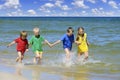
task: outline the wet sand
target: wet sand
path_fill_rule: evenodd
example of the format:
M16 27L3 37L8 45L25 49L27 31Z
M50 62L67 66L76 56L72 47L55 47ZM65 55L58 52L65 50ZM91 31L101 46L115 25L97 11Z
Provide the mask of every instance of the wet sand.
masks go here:
M0 76L1 80L28 80L26 78L17 74L6 73L4 72L0 72Z
M108 73L108 74L96 72L96 74L87 69L81 67L81 69L79 68L74 69L67 67L66 68L62 67L52 67L37 65L25 65L15 64L17 65L12 66L14 65L10 66L12 65L0 65L0 68L3 70L0 70L0 78L3 80L49 80L47 79L52 80L118 80L120 79L119 75L113 74L115 73L111 74L113 73ZM76 71L77 70L79 71Z

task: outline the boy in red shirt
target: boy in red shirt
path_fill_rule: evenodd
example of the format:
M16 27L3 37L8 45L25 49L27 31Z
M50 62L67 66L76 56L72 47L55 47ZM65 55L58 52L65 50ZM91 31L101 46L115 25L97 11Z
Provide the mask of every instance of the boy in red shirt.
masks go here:
M27 37L27 32L25 31L21 31L20 33L20 37L16 39L12 42L10 44L9 43L7 47L9 47L16 43L17 44L16 48L18 53L18 57L16 58L16 62L22 63L22 59L23 61L25 51L28 51L28 40L26 39Z

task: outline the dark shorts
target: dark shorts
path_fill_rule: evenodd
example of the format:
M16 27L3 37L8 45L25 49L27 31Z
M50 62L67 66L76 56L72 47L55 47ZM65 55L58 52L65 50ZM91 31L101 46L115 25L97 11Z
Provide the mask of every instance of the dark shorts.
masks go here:
M21 52L22 55L24 55L25 51L26 50L17 50L17 52Z
M63 47L63 49L67 49L66 48L70 50L71 52L72 48L73 47Z

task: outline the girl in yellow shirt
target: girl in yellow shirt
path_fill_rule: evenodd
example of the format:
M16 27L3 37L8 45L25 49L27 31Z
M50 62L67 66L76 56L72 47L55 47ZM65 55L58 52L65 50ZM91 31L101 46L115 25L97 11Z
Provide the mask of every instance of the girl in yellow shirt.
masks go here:
M75 43L77 44L78 48L78 58L80 58L84 53L85 56L84 61L88 59L88 46L89 44L87 40L87 35L84 31L84 28L83 27L79 27L78 30L77 38L76 39Z

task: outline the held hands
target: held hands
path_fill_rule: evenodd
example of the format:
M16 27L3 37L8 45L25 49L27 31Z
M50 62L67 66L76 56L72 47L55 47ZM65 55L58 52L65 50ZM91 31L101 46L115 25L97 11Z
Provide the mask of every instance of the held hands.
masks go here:
M49 47L52 48L55 44L56 43L49 43Z
M77 45L81 45L81 43L77 43Z
M46 39L45 42L50 46L48 47L52 47L57 44L61 42L61 40L59 40L53 43L54 44L49 43Z
M57 44L61 42L61 40L59 40L57 41L52 44L50 44L50 47L52 47Z
M26 49L26 52L30 51L28 50L30 49Z
M49 46L51 49L54 45L55 44L50 44Z
M81 45L81 43L77 41L74 42L78 45Z

